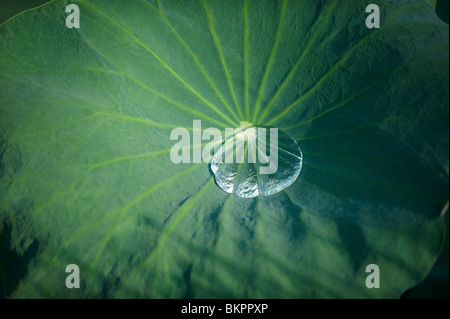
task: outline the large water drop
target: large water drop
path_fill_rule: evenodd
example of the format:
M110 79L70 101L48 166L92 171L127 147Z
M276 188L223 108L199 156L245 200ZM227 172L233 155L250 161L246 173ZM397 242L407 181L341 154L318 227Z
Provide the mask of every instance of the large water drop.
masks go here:
M298 177L302 168L303 155L296 141L277 128L251 126L244 121L241 125L241 130L228 137L215 154L211 161L211 169L214 174L217 185L227 193L232 193L239 197L246 198L251 198L259 196L269 196L277 193L290 186Z

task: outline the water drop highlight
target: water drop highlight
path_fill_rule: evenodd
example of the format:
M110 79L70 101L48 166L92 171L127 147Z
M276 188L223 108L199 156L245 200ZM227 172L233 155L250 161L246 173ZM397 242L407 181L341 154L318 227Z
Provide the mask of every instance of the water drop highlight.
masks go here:
M275 128L253 126L249 123L243 121L239 129L232 136L228 136L213 157L210 164L215 177L216 184L224 191L242 198L253 198L259 196L268 196L273 195L292 185L297 179L302 168L303 156L301 150L296 141L280 130Z

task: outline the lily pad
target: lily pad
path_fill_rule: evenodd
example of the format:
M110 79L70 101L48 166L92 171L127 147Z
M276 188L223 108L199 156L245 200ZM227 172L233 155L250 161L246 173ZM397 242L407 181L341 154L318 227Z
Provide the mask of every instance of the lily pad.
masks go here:
M120 0L73 1L57 0L22 14L0 26L0 143L1 147L0 224L9 233L2 245L1 269L7 274L4 295L13 298L226 298L395 298L424 279L440 253L445 229L441 213L448 199L449 155L448 26L438 19L429 0L405 1L378 0L382 24L378 30L365 27L367 1L171 0ZM303 169L293 185L274 195L247 199L224 192L217 184L206 163L173 163L170 159L170 130L180 127L190 129L194 120L201 120L203 127L236 128L241 121L280 129L297 142L303 153ZM81 289L69 289L65 286L67 264L80 266ZM65 8L70 2L80 7L80 28L67 29ZM365 268L376 263L380 270L380 288L367 289ZM21 263L20 271L10 264L11 259Z

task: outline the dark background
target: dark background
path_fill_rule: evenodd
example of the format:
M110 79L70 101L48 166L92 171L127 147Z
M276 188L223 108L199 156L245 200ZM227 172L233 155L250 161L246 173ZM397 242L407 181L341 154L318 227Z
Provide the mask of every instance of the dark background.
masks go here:
M441 19L442 20L448 24L449 22L449 0L437 0L437 5L436 10L438 15Z
M448 210L445 217L447 226L447 231L444 250L425 281L404 293L402 298L449 298L449 234L448 236L449 223ZM0 23L4 22L8 19L24 11L38 6L50 1L48 0L0 0ZM28 256L17 256L14 252L3 249L7 244L0 249L0 260L4 259L0 264L10 265L9 269L1 269L2 275L10 278L7 279L18 281L21 274L26 269L22 269L25 263L23 259ZM436 10L438 15L444 22L449 23L449 0L437 0ZM4 244L8 241L8 229L5 230L0 233L0 243ZM2 293L0 293L0 299L3 298Z
M2 23L13 16L26 10L32 8L34 8L45 3L49 2L49 0L0 0L0 23Z

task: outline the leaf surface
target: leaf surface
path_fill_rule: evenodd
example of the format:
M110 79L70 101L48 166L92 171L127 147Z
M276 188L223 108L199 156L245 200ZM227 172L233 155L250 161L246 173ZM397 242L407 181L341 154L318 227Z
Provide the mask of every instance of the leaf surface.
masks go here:
M68 29L65 25L67 1L56 1L18 16L0 27L0 114L1 146L0 221L10 229L10 248L27 262L27 272L14 282L6 280L9 297L248 298L392 298L424 279L442 248L444 226L441 211L448 199L448 26L438 19L429 1L378 1L382 14L381 29L366 29L365 1L144 1L70 1L80 6L81 29ZM170 131L177 127L192 129L193 120L202 120L202 127L238 127L240 120L279 128L297 141L304 155L303 168L297 182L282 192L266 198L243 199L223 192L216 184L207 164L173 164L170 159ZM64 284L67 264L78 264L81 271L81 289L67 289ZM381 272L381 289L366 289L366 265L378 264Z

